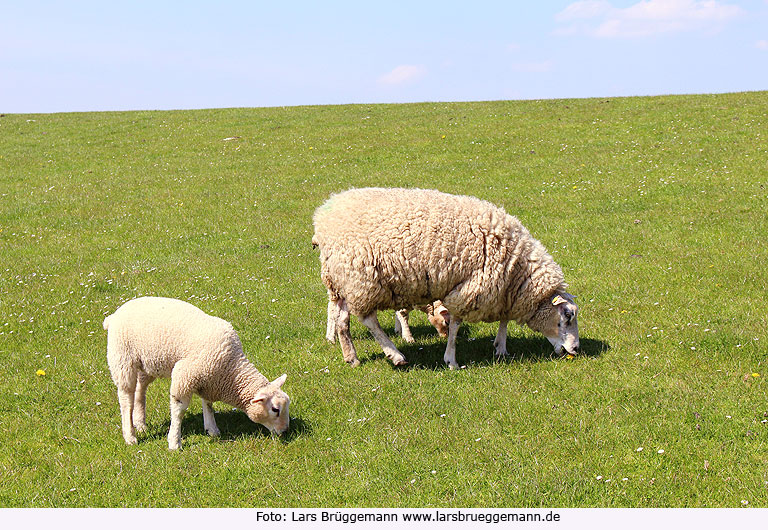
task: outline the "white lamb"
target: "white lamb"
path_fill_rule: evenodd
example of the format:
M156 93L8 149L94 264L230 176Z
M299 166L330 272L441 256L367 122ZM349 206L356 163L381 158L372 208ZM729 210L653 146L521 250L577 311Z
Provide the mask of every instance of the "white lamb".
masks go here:
M433 325L441 337L447 337L450 323L450 313L439 300L424 306L419 306L415 308L427 314L428 321ZM414 339L410 330L408 319L411 309L400 309L395 312L395 332L401 335L406 342L413 343Z
M492 204L473 197L452 195L433 190L365 188L346 191L332 196L315 211L313 244L319 247L322 279L329 293L329 314L335 317L334 326L329 322L326 334L337 333L345 360L355 367L359 363L349 329L349 314L355 314L371 332L389 359L397 366L407 362L380 327L376 314L378 310L408 308L440 300L451 315L444 361L452 368L456 368L455 339L461 321L501 322L494 344L497 355L507 355L506 334L508 320L514 320L544 334L559 354L563 349L574 354L579 348L576 304L567 292L562 271L539 241L533 238L519 220Z
M170 398L171 421L168 437L169 449L179 449L181 445L181 422L193 393L202 397L204 427L212 437L221 434L215 423L212 402L221 401L243 410L252 421L262 424L275 433L282 434L289 426L289 398L280 388L286 380L286 373L270 383L245 357L239 337L229 322L207 314L187 302L170 298L144 297L128 301L104 320L104 329L108 331L107 359L113 381L116 385L120 404L123 436L127 444L137 444L136 431L146 431L145 410L147 386L158 377L171 377Z
M429 321L435 328L441 337L447 337L448 333L450 318L450 314L439 300L424 306L419 306L414 308L426 313ZM408 319L411 309L400 309L395 311L394 330L396 334L400 334L406 342L413 343L414 339L408 323ZM329 303L328 307L327 320L326 338L330 343L335 343L337 333L336 324L339 317L337 305L334 303Z

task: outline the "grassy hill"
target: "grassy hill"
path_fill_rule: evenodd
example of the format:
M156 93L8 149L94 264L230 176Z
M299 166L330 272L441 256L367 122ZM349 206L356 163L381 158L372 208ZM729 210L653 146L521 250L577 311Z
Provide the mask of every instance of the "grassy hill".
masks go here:
M0 441L0 507L328 506L713 507L768 506L768 311L768 92L645 98L30 115L0 116ZM394 369L359 321L352 330L363 365L353 370L343 363L339 347L324 341L326 295L320 279L317 253L310 246L313 210L332 192L369 185L423 187L476 196L506 207L552 252L579 302L582 355L572 360L552 356L548 341L530 330L510 325L509 349L517 359L493 360L494 324L464 324L457 343L457 360L467 368L453 373L442 365L443 345L421 314L414 314L414 346L395 340L411 363L409 370ZM293 429L282 439L272 438L240 412L216 403L221 439L205 436L199 399L194 399L183 424L184 450L167 451L168 381L154 382L148 394L148 433L130 448L121 440L116 392L106 365L103 319L127 299L149 294L181 298L234 323L250 359L271 379L286 371ZM381 314L382 325L392 333L392 314Z

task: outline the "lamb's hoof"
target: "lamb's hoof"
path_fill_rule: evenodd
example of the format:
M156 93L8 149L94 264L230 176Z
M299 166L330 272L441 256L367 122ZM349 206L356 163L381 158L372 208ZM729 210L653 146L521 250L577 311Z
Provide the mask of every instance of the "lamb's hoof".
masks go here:
M359 359L356 358L350 361L347 361L350 367L354 368L359 366L360 364L360 363Z
M450 370L458 370L459 368L458 364L456 363L448 363L448 366Z
M180 450L181 448L181 443L179 442L173 443L175 442L169 442L169 446L168 449L171 450Z
M137 445L138 442L136 437L134 436L130 437L125 439L126 444L131 445Z
M139 425L135 425L134 427L137 433L145 433L147 430L147 425L145 424L137 424Z
M221 434L219 429L217 428L215 429L206 429L207 434L212 437L217 437Z

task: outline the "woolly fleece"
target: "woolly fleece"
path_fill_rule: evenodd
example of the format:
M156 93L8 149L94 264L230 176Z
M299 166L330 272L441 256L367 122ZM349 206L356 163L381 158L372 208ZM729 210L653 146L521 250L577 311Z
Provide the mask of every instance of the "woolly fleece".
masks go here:
M493 204L473 197L452 195L433 190L365 188L351 190L334 195L316 210L314 217L315 233L313 241L320 248L321 276L332 299L342 298L347 302L350 312L361 318L379 310L419 306L440 299L453 316L468 322L510 320L525 324L532 318L540 302L552 294L566 289L562 271L539 241L533 238L520 221Z

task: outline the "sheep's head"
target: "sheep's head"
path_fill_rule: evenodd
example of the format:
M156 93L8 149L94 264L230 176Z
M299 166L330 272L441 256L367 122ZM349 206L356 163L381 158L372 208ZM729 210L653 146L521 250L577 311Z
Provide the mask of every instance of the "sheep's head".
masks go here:
M571 295L565 292L558 292L542 301L528 324L532 329L545 335L555 349L555 353L560 354L564 348L568 354L576 354L579 349L579 342L577 318L578 309Z
M258 391L248 404L245 412L251 420L265 426L272 432L278 434L284 433L289 428L289 404L290 400L287 394L280 389L288 376L284 374Z
M441 302L437 301L428 306L428 321L434 326L441 337L447 337L448 333L448 329L450 322L450 312L443 306Z

